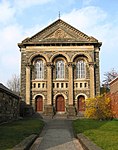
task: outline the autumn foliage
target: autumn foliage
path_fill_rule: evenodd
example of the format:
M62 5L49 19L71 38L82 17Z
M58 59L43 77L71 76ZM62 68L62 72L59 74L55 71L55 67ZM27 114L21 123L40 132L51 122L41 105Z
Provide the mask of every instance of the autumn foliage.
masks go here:
M112 113L110 103L110 98L105 95L107 94L103 94L103 95L98 96L94 98L90 98L86 100L86 104L85 117L90 118L98 119L100 120L111 119L112 117Z

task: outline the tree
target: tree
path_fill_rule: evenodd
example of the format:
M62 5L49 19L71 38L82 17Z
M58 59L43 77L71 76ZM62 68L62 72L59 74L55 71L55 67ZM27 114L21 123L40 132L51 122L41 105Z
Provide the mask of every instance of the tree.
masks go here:
M103 84L102 84L104 88L109 89L109 82L113 80L114 78L118 76L118 72L114 69L110 70L112 71L107 72L104 74L105 78L103 81Z
M20 93L20 79L18 75L14 74L13 76L12 74L11 80L10 78L7 82L7 87L15 93L19 95Z

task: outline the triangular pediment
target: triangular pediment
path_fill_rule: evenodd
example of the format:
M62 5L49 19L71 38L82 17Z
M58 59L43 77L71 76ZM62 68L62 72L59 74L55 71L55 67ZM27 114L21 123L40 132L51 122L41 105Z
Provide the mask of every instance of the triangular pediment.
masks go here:
M63 21L60 19L59 19L47 27L30 38L28 38L22 41L23 42L19 44L19 46L25 44L34 44L32 43L38 44L43 43L41 44L50 43L70 43L68 42L73 43L90 43L88 42L93 43L91 42L96 43L98 43L98 40L92 37L90 37L82 32L73 27L67 23Z
M45 39L63 39L68 38L72 39L73 37L71 35L60 28L57 29L57 30L45 37Z

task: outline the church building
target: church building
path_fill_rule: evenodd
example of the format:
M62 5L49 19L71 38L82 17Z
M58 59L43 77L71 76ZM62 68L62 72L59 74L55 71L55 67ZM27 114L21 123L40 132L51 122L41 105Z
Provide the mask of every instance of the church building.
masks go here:
M94 97L100 94L100 84L99 61L99 53L102 43L93 37L85 34L62 20L58 19L53 23L31 37L24 40L20 43L18 45L20 49L21 55L21 96L24 101L33 107L35 111L45 115L64 114L70 115L74 115L85 112L85 103L88 97Z

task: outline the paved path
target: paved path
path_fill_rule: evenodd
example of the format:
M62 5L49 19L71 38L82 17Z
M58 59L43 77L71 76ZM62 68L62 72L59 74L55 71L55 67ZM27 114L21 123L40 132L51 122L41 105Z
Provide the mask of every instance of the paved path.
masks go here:
M30 150L83 150L83 149L80 144L76 138L74 138L74 135L72 129L72 122L71 120L63 119L52 119L50 120L46 120L46 124L47 124L45 128L40 136L35 142L33 146Z

